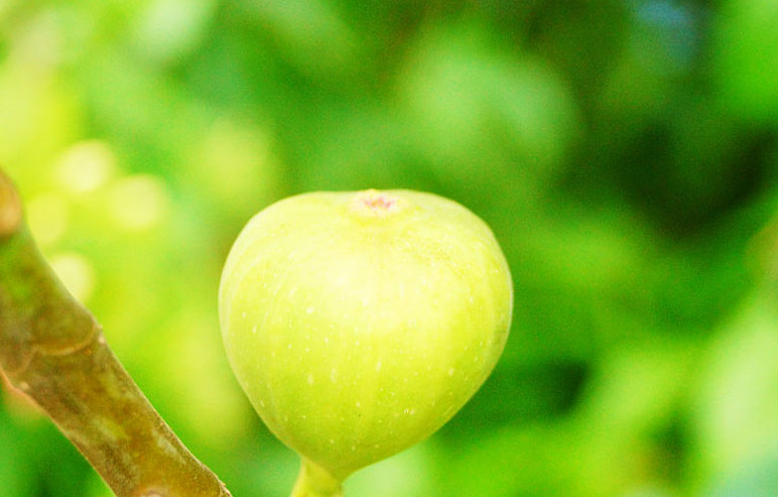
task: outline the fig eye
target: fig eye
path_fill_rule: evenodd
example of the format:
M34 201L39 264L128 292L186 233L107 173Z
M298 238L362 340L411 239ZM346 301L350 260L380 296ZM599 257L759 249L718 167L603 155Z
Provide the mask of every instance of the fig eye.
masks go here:
M356 212L364 216L370 216L381 217L390 215L398 212L402 209L401 200L397 195L372 189L356 193L353 198L351 204L351 208Z
M398 200L396 197L386 194L381 193L375 190L368 190L361 198L362 203L368 207L376 211L389 210L395 206Z

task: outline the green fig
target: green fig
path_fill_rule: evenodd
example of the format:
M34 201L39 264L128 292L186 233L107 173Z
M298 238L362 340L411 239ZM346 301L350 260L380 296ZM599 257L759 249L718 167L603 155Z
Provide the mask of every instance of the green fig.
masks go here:
M303 457L303 467L293 496L340 496L340 483L353 471L392 455L430 436L453 416L481 386L497 362L507 338L512 314L513 291L509 268L500 247L486 224L462 205L432 194L401 190L381 192L371 190L359 192L317 192L290 197L265 208L247 224L232 248L222 274L219 296L220 325L228 359L243 390L269 430Z

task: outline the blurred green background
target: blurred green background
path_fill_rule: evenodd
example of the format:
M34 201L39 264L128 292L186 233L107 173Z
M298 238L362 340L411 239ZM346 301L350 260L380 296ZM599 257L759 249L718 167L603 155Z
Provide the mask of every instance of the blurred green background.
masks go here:
M219 474L236 496L287 496L297 471L298 459L267 432L242 396L227 366L216 322L216 295L221 266L240 228L257 210L289 194L322 189L409 188L435 192L463 203L491 224L512 265L516 296L513 330L503 358L483 389L439 434L401 455L359 472L345 486L351 497L579 497L778 497L778 3L774 0L532 0L439 1L320 0L0 0L0 163L16 181L26 200L29 223L42 249L73 293L90 307L104 325L109 342L155 406L199 458ZM52 425L5 387L0 394L0 497L107 496L111 493Z

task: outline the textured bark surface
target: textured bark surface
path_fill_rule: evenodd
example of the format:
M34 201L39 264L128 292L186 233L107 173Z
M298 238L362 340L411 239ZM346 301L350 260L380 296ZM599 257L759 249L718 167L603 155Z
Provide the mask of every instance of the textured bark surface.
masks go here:
M92 315L68 293L41 255L24 224L20 198L7 176L0 170L0 370L14 387L25 393L43 410L89 461L119 497L169 497L230 496L229 492L214 474L191 454L156 412L106 344L100 327Z

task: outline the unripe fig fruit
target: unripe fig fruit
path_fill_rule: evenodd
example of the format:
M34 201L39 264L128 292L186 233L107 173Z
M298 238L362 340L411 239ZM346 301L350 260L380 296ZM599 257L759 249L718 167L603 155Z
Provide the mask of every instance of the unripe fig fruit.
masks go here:
M279 439L303 456L304 465L295 495L337 495L340 482L353 471L398 452L427 437L449 420L479 388L496 364L508 336L512 307L512 286L508 265L490 229L478 217L457 203L432 194L398 190L382 192L370 191L341 193L319 192L287 198L261 211L246 225L229 254L221 280L219 307L223 342L237 379L266 425Z

